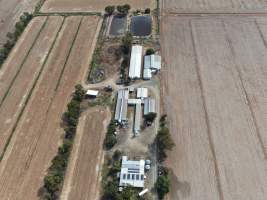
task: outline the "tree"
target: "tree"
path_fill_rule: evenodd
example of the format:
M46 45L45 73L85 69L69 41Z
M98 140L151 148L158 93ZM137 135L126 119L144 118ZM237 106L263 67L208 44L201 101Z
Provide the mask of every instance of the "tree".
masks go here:
M111 15L112 15L115 10L115 6L108 6L104 8L106 9L105 10L106 14L110 16Z
M150 48L148 50L147 48L146 55L151 55L155 53L154 49Z
M169 177L164 175L165 176L159 176L155 185L155 187L158 193L159 199L162 200L167 193L169 192L170 182Z
M119 5L117 6L117 10L120 14L124 15L128 14L128 13L130 9L131 8L129 4L124 4L126 5Z
M150 14L150 8L146 8L145 10L145 14Z
M105 143L105 148L108 150L112 148L117 142L116 136L113 134L107 134L105 140L104 145Z
M157 115L157 113L149 113L145 115L144 114L144 118L147 124L149 124L153 123Z
M132 34L129 32L125 33L127 34L122 38L122 44L123 50L125 54L128 54L130 50L132 44L133 38Z

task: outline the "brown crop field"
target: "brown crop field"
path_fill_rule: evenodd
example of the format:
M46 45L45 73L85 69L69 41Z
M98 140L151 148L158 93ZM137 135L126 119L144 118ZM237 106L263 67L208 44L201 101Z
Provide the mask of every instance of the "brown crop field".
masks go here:
M99 200L100 188L101 167L103 159L103 146L102 146L105 136L106 128L109 122L110 118L110 113L107 109L100 107L96 107L91 109L87 112L83 114L79 121L78 129L75 140L74 146L70 160L68 170L66 174L66 178L64 184L61 200L85 200L83 199Z
M43 12L103 12L106 6L111 5L119 5L126 4L126 3L130 5L132 9L140 9L151 8L151 9L155 8L155 0L103 0L74 0L76 1L70 0L47 0L43 6L41 10Z
M162 1L162 6L164 10L164 11L169 12L190 13L216 13L220 12L222 13L226 12L228 13L249 12L266 12L267 10L267 1L265 0L243 0L245 1L237 0L166 0Z
M99 17L94 16L88 17L67 17L63 22L61 29L50 27L48 33L41 38L52 38L55 42L30 98L14 132L0 166L0 193L1 199L20 199L31 200L38 199L38 191L41 187L43 183L43 178L58 147L62 139L63 130L61 126L61 117L65 109L75 85L82 80L81 78L88 69L91 55L95 44L101 21ZM51 18L54 23L62 22L63 18L59 17L48 17L47 27ZM54 31L59 34L52 35ZM33 48L39 43L36 42ZM22 71L21 71L16 79L18 78ZM25 79L30 76L24 76Z
M53 17L49 17L48 20L31 50L25 59L27 59L20 65L14 66L9 69L16 68L9 73L9 70L6 72L7 76L6 79L3 80L6 87L3 87L0 93L1 94L0 113L0 153L2 154L4 148L8 139L12 133L14 125L16 124L18 117L24 106L37 78L39 73L41 73L42 69L48 53L50 49L56 35L62 22L63 18ZM15 63L16 59L15 57L12 63L7 63L7 68ZM15 77L10 77L12 72L18 73ZM22 45L17 51L19 52L24 50ZM20 56L18 56L18 61L20 60ZM40 23L44 23L41 20Z
M162 34L163 58L165 65L162 72L162 93L164 101L164 108L169 117L171 133L176 145L175 149L170 153L167 164L172 170L172 186L169 200L175 200L193 200L197 199L206 200L265 200L267 196L267 165L266 161L267 143L267 53L266 49L267 31L267 18L249 16L229 16L200 16L196 17L190 16L165 16L162 22Z

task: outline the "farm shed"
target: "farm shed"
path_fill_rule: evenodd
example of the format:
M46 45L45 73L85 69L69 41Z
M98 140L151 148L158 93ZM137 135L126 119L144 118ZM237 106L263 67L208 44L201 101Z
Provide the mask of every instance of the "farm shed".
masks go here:
M142 103L141 99L128 99L128 104L131 105L141 104Z
M144 101L144 115L146 115L150 113L156 113L156 110L155 99L151 98L146 98Z
M123 123L127 122L127 111L128 103L129 91L127 90L119 90L118 93L117 101L116 105L115 116L115 120L118 121L118 122L123 124Z
M99 91L95 90L87 90L86 95L86 96L91 97L96 97L98 95Z
M137 88L137 98L147 98L148 96L148 89L146 88Z
M153 54L154 55L149 55L145 56L144 61L144 69L149 69L159 71L161 68L161 56Z
M150 80L152 77L152 73L151 69L145 69L144 67L143 75L143 79L146 80Z
M143 188L144 186L144 180L145 176L144 173L145 161L143 160L136 161L132 160L127 160L127 156L123 156L122 158L122 162L120 175L120 179L119 186L126 186L130 185L134 187Z
M142 110L141 103L137 103L139 104L136 104L135 112L134 127L134 132L135 136L139 135L139 134L141 130L141 126L142 114Z
M130 62L129 77L131 79L139 79L141 77L141 73L142 57L142 46L138 45L134 45L133 47L132 45L131 56Z

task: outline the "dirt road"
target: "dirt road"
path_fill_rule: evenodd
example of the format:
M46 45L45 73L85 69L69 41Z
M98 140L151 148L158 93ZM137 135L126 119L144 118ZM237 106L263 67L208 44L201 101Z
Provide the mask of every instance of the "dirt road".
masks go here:
M6 34L9 32L13 32L14 28L16 22L19 21L19 18L23 12L31 12L33 11L36 4L37 4L38 0L1 0L0 3L0 48L6 41Z
M64 184L63 191L61 196L61 200L85 200L83 199L97 200L99 199L100 189L100 185L101 167L103 159L103 142L105 137L106 129L111 117L110 113L107 109L100 107L94 107L84 113L81 118L80 118L73 149L70 160Z
M153 0L137 0L139 1L133 0L111 0L113 1L107 0L74 0L76 1L70 0L47 0L43 6L41 10L43 12L104 12L105 7L109 5L121 5L126 4L126 3L130 5L132 9L141 9L143 10L147 8L151 8L151 9L155 8L155 1Z
M46 169L47 170L60 142L63 131L61 127L61 117L66 107L75 84L81 81L80 78L89 65L89 61L88 56L92 53L94 44L96 31L99 26L99 17L91 16L93 17L83 17L81 22L81 17L74 17L66 18L62 31L59 35L54 48L51 53L46 65L47 69L40 78L40 82L28 104L15 132L9 146L0 166L0 196L4 199L38 199L38 191L42 184Z
M163 71L162 94L165 98L164 105L169 117L171 132L176 144L175 148L168 159L168 164L173 171L170 199L237 200L247 200L252 199L263 200L267 198L266 149L265 124L267 123L265 97L267 75L266 70L266 59L267 53L265 44L267 19L252 17L213 17L169 17L164 18L162 24L163 42L163 53L165 64Z

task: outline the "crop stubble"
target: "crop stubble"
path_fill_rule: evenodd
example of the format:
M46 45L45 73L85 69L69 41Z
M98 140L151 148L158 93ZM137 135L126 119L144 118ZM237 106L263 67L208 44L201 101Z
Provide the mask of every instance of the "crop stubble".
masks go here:
M172 180L173 184L170 199L201 199L205 200L226 199L241 200L252 199L263 200L267 198L266 161L266 118L267 112L265 95L267 87L266 58L267 54L265 44L267 20L265 18L232 16L226 17L213 17L167 17L162 21L163 45L163 54L166 67L163 71L163 94L166 101L164 105L170 120L170 126L173 138L176 143L176 149L169 155L168 164L173 170Z

